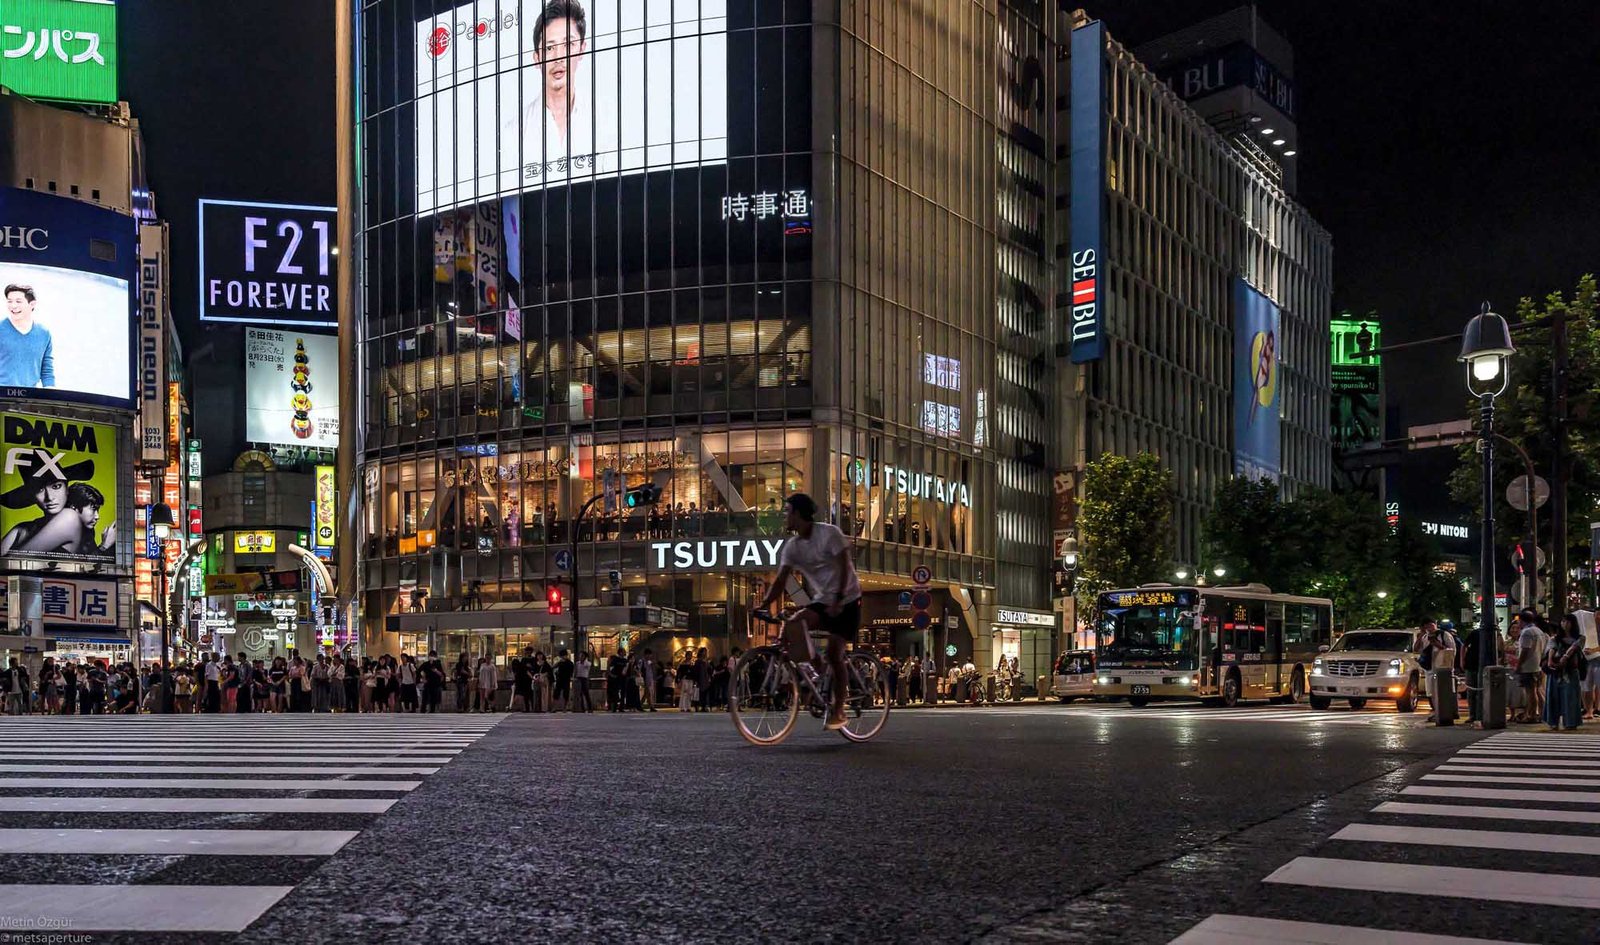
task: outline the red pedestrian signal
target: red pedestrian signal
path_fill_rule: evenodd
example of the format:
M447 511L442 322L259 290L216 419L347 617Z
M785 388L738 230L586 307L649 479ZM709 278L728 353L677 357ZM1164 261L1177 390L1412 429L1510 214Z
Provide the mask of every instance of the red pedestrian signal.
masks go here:
M563 595L561 589L555 586L552 586L547 589L547 597L548 613L552 615L559 615L563 613Z

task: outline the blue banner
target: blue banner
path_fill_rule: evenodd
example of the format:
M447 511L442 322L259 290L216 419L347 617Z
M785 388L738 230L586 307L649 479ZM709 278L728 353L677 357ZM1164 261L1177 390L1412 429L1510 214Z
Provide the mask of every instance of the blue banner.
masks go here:
M1280 309L1269 299L1242 280L1236 277L1234 295L1234 400L1235 474L1245 478L1278 480L1281 474L1281 430L1280 426L1281 378L1279 355L1282 346Z
M1070 147L1071 211L1070 345L1070 361L1080 364L1097 360L1104 356L1103 270L1103 229L1106 175L1104 169L1106 109L1104 91L1105 57L1104 27L1098 20L1073 30L1071 40L1071 138Z

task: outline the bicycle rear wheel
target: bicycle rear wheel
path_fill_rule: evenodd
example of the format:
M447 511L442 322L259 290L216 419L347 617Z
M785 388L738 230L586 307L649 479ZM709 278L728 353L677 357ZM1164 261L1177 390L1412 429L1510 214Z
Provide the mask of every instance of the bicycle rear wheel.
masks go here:
M848 740L860 742L870 739L881 731L887 721L892 697L887 673L877 659L861 655L850 655L846 662L848 681L845 704L846 726L838 731Z
M793 729L798 715L800 691L793 667L775 647L762 647L750 650L740 658L730 680L729 707L736 728L747 741L758 746L776 745L784 740Z

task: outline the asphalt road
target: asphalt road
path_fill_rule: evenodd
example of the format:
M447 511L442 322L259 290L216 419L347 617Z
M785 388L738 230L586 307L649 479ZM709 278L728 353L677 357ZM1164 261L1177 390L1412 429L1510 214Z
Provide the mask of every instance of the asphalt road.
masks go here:
M384 789L269 791L274 797L394 801L386 812L84 813L0 812L0 827L150 827L196 836L213 828L354 831L334 852L291 856L3 854L11 883L230 886L195 897L238 901L244 932L94 932L92 942L495 942L569 936L579 941L1167 942L1209 920L1222 935L1190 941L1245 941L1213 917L1290 920L1515 941L1594 941L1599 898L1549 907L1489 903L1465 894L1360 890L1371 864L1413 864L1421 872L1382 876L1401 889L1436 865L1512 870L1499 851L1423 846L1408 824L1600 837L1595 823L1520 824L1372 812L1385 801L1480 806L1478 773L1538 767L1547 740L1586 760L1587 736L1514 734L1475 746L1485 733L1427 727L1421 715L1261 706L1243 709L1030 706L897 712L876 742L854 746L807 719L784 746L758 750L739 739L726 715L510 716L480 736L449 716L435 717L436 738L403 735L416 717L391 718L377 731L362 717L287 717L302 745L338 741L342 726L359 725L384 766L422 765L416 774L345 773L345 779L386 779ZM242 745L234 717L176 720L180 745ZM1600 886L1588 856L1534 852L1529 870ZM236 797L227 790L177 792L154 787L97 792L120 797ZM83 789L30 790L0 781L0 797L83 795ZM1421 777L1466 748L1444 771L1466 771L1458 785ZM1394 832L1390 835L1329 840L1351 823ZM271 883L278 898L252 912L250 887ZM202 777L250 778L221 770L193 769ZM357 764L333 750L316 763ZM282 717L255 723L272 739ZM1482 876L1445 875L1470 890ZM1529 806L1571 810L1565 798ZM0 886L0 921L13 906Z

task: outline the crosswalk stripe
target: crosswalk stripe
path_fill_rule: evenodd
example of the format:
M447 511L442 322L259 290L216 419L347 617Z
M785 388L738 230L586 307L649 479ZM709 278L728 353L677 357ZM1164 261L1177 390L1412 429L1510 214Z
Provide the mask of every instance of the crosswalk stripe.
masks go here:
M1423 776L1422 780L1437 780L1513 784L1585 786L1600 786L1600 777L1583 778L1575 777L1566 778L1545 776L1528 777L1499 774L1460 773L1442 768Z
M1494 800L1507 800L1529 802L1537 801L1559 803L1600 803L1600 792L1564 791L1547 791L1527 789L1498 789L1463 787L1439 787L1414 785L1403 788L1400 793L1404 795L1416 795Z
M405 781L353 780L337 778L302 779L234 778L214 778L194 776L185 778L137 778L103 777L66 778L36 777L28 778L0 777L0 789L30 788L45 789L75 789L82 788L108 790L136 789L281 791L290 790L409 792L422 783L414 780Z
M1373 824L1350 824L1329 838L1334 840L1490 849L1600 856L1600 837L1580 836L1533 832L1515 832L1432 827L1389 826Z
M1514 820L1565 823L1600 824L1600 812L1590 811L1546 810L1510 807L1438 804L1391 801L1380 804L1372 810L1378 813L1470 818Z
M1522 905L1540 905L1600 909L1600 878L1527 872L1314 857L1298 857L1269 875L1263 882L1319 888L1513 902Z
M1510 757L1514 756L1531 758L1540 756L1582 758L1600 758L1600 748L1595 749L1552 747L1545 748L1531 747L1518 747L1508 748L1492 747L1483 749L1473 748L1464 749L1461 754L1481 756L1489 755Z
M382 814L397 801L390 799L310 798L112 797L100 796L66 797L40 796L0 796L0 811L11 812L102 813L225 813Z
M1328 945L1515 945L1504 941L1385 930L1319 923L1219 914L1210 917L1172 941L1171 945Z
M0 830L0 855L47 854L121 855L330 856L358 835L358 831L318 830L255 830L237 829L209 830L12 828Z
M249 762L269 762L290 756L306 764L337 764L352 762L376 764L392 761L396 763L443 765L454 760L451 756L397 754L352 757L341 755L321 755L303 758L300 752L272 752L261 754L197 755L187 753L120 755L107 755L94 752L75 752L67 756L56 753L14 753L0 752L0 760L15 760L25 762L36 762L54 759L66 761L93 760L99 762L131 762L164 763L176 767L200 767L216 762L244 763Z
M1561 768L1545 770L1541 767L1487 764L1464 764L1449 762L1435 769L1436 772L1454 772L1464 774L1501 774L1539 776L1527 783L1540 783L1555 776L1592 777L1600 784L1600 773L1585 769Z
M1503 765L1515 762L1524 762L1529 766L1579 768L1593 768L1600 767L1600 761L1589 761L1558 759L1543 759L1533 760L1485 754L1481 756L1468 756L1458 755L1449 760L1451 764L1461 765L1465 764L1476 765Z
M47 915L55 927L74 933L101 931L164 932L241 932L294 888L287 886L98 885L61 885L0 885L0 929L38 931L22 923Z
M335 773L341 774L432 775L440 769L436 766L392 765L376 766L366 763L358 767L332 767L333 762L326 762L321 765L271 764L255 763L247 765L220 765L210 764L216 759L208 759L204 769L209 774L312 774ZM107 767L102 764L0 764L0 773L107 773ZM181 765L118 765L115 770L119 774L171 774L186 767Z

